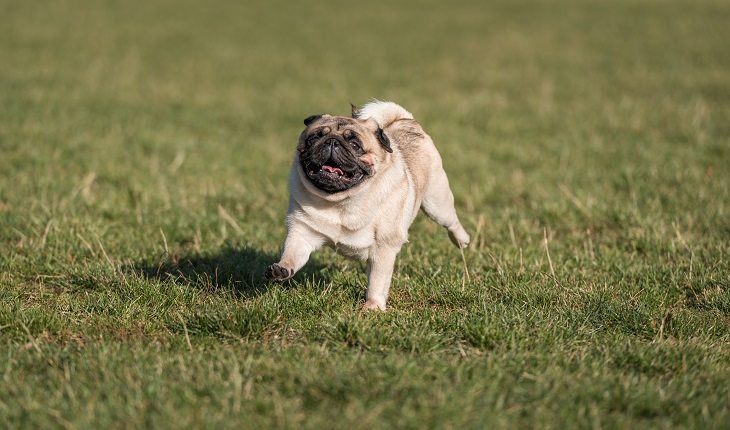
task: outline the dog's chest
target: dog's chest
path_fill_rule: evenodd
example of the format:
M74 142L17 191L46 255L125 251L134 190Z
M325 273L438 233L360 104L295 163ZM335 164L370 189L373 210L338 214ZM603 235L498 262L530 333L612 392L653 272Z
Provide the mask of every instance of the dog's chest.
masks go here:
M364 213L360 210L349 208L334 208L305 210L310 221L309 225L324 237L325 243L344 255L355 258L365 259L368 255L368 251L375 242L375 224L372 214Z

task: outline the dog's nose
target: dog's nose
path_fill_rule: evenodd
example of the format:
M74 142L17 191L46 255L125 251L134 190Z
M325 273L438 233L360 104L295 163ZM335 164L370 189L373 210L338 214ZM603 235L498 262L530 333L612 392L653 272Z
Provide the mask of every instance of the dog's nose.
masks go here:
M334 149L335 148L339 146L339 141L336 139L332 138L327 141L327 144L331 146L330 147Z

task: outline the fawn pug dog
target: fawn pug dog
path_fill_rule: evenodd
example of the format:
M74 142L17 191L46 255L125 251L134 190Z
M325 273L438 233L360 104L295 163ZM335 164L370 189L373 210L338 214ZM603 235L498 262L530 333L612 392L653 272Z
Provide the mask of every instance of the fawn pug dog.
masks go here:
M408 236L408 230L420 208L433 220L447 229L452 242L462 250L469 244L470 238L457 218L453 195L439 154L432 140L409 111L394 103L375 101L360 108L352 107L352 118L325 114L308 117L304 121L306 128L300 135L289 177L290 200L286 219L287 233L280 260L267 268L264 276L271 280L284 280L292 277L307 261L311 253L324 245L332 246L336 251L349 257L367 260L368 283L365 309L385 310L396 257Z

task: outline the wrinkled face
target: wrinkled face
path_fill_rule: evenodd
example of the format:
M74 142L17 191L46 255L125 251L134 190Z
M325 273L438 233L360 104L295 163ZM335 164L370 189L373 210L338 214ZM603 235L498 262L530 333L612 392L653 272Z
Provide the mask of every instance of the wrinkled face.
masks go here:
M307 127L301 135L298 143L299 159L303 172L315 187L328 193L335 193L347 190L363 182L375 173L377 160L385 155L385 151L390 151L389 141L382 131L372 119L366 121L344 117L320 115L305 119Z

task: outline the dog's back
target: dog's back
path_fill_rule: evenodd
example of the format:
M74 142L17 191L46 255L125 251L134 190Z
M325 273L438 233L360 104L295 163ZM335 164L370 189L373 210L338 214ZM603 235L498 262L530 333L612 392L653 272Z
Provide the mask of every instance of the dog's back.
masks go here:
M410 177L414 183L418 202L422 200L430 179L431 173L440 171L442 166L441 158L431 138L423 129L410 112L396 103L376 100L363 106L355 114L358 119L374 118L390 139L392 144L401 153Z

